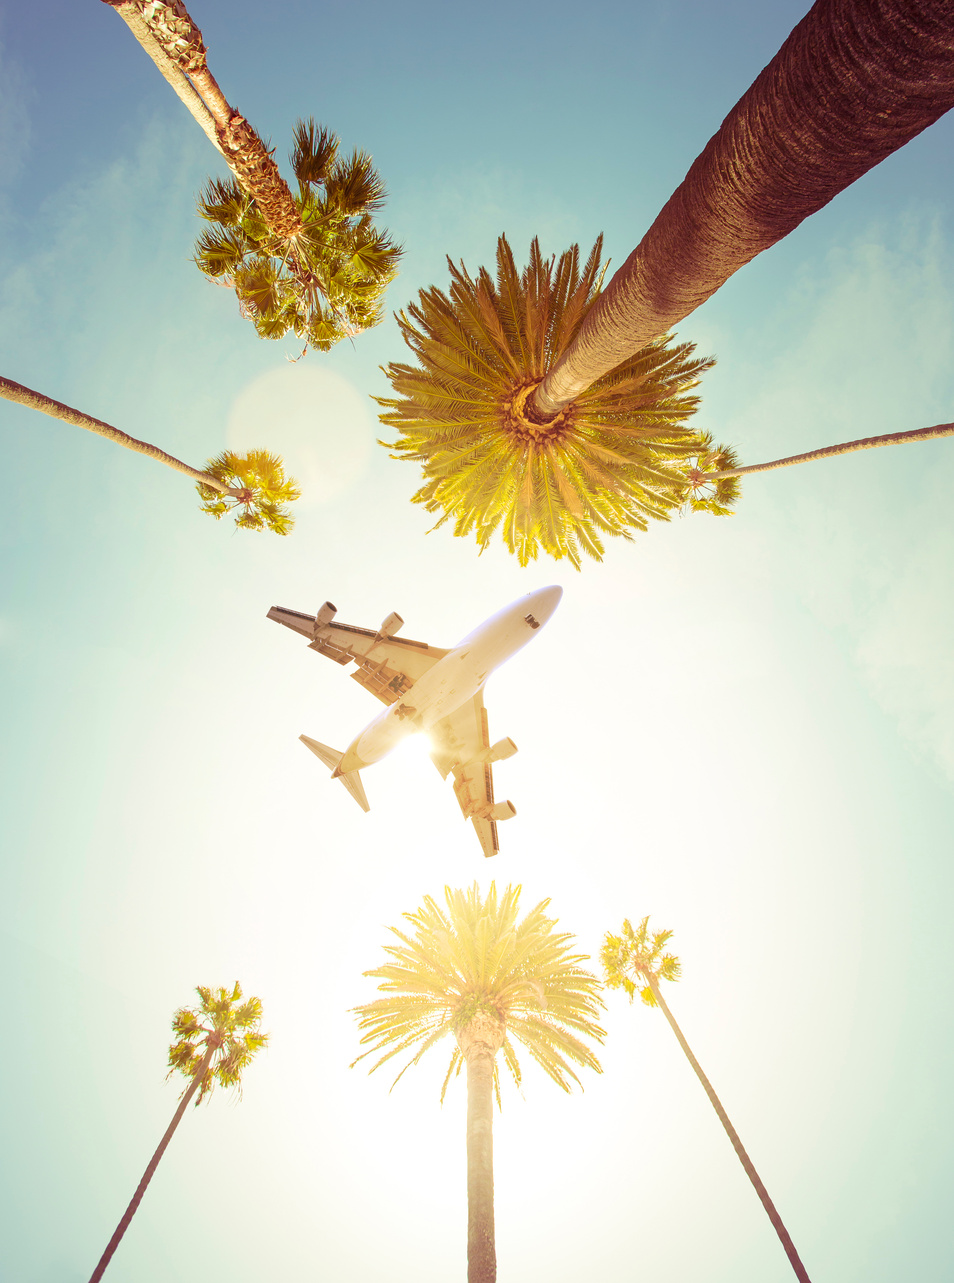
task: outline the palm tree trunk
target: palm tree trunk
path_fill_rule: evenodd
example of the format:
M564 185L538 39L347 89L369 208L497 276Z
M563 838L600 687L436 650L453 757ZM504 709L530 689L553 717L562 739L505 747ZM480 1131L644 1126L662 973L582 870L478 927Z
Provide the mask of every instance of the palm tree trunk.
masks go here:
M799 1283L812 1283L790 1237L773 1203L712 1086L692 1052L660 991L657 981L646 971L644 975L655 999L669 1023L680 1045L706 1092L784 1248Z
M496 1265L494 1217L492 1109L493 1053L487 1043L475 1042L468 1049L466 1055L467 1077L467 1177L468 1199L468 1283L496 1283Z
M301 231L302 223L292 195L269 151L253 127L230 105L207 66L206 51L201 33L180 0L164 3L154 0L106 0L119 14L224 157L235 176L252 197L270 230L287 240Z
M6 378L0 376L0 396L96 433L130 449L148 456L227 496L240 497L244 492L227 486L207 473L194 468L153 445L134 438L108 424Z
M551 417L604 373L666 331L705 301L738 269L793 230L804 219L954 106L954 53L950 0L818 0L724 121L633 253L624 263L582 325L579 335L534 394L533 407L543 420Z
M90 1283L98 1283L128 1227L154 1174L160 1160L183 1116L186 1109L209 1067L216 1049L214 1044L209 1046L177 1108L176 1112L149 1164L120 1222L90 1279Z
M129 27L140 44L166 80L217 149L222 151L216 132L216 125L213 116L177 62L172 59L153 34L138 7L129 0L103 0L112 6Z
M760 464L743 466L732 469L709 473L693 470L690 474L691 480L696 484L739 476L752 472L760 472L794 465L815 460L888 445L910 443L954 435L954 422L921 429L860 439Z

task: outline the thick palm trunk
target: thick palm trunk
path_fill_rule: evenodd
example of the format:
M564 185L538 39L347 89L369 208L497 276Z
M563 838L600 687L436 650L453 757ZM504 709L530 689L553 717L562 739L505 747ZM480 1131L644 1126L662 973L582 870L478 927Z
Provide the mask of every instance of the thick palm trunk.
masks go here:
M6 378L0 377L0 396L91 431L137 452L142 453L162 463L227 496L240 497L243 492L227 486L206 472L198 470L170 455L155 446L137 439L101 421Z
M749 1178L755 1189L784 1248L796 1276L801 1283L812 1283L778 1212L741 1142L720 1101L698 1062L694 1056L661 993L657 982L651 974L643 973L655 999L669 1023L680 1045L706 1092Z
M954 51L951 0L819 0L726 118L631 256L618 271L584 323L577 338L536 391L533 407L540 418L549 418L602 375L697 308L738 269L793 230L804 219L954 106Z
M255 200L262 217L272 232L288 240L301 230L302 223L290 190L280 175L271 153L253 127L229 104L208 67L202 34L180 0L103 0L119 13L150 57L222 154L241 184Z
M148 1166L130 1203L90 1279L90 1283L98 1283L128 1227L156 1170L159 1163L195 1092L206 1074L216 1049L214 1045L210 1045L207 1050L182 1098L174 1116Z
M748 465L716 472L707 473L696 470L689 475L695 484L704 483L725 478L737 477L748 473L765 471L887 445L911 443L954 435L954 424L941 424L926 428L860 439L756 465Z
M467 1177L468 1199L468 1283L495 1283L496 1275L493 1175L493 1051L484 1042L477 1042L470 1047L466 1056L467 1074Z

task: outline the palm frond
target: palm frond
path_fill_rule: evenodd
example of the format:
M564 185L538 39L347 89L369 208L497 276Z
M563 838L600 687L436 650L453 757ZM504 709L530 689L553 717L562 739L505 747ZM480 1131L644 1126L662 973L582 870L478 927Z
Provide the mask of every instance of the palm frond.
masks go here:
M519 919L519 886L509 886L499 895L494 882L483 897L476 883L466 890L445 887L443 907L428 896L417 910L404 915L412 930L389 928L395 942L384 947L390 961L366 974L379 981L378 989L385 996L355 1008L365 1050L354 1063L368 1056L377 1056L371 1072L402 1052L414 1051L394 1082L442 1038L451 1035L457 1040L442 1088L441 1099L463 1063L462 1043L475 1020L489 1020L499 1030L504 1062L519 1088L521 1075L512 1040L522 1043L550 1077L565 1090L579 1080L572 1065L599 1070L599 1063L585 1039L603 1040L605 1033L596 1021L602 1006L599 981L581 965L589 959L572 951L572 936L552 931L556 921L546 915L547 900Z
M291 198L298 221L295 230L280 234L267 222L254 198L237 183L214 180L208 183L198 202L199 214L214 227L202 233L195 246L195 263L208 277L235 290L241 310L263 338L278 339L292 330L316 350L328 351L335 343L381 322L385 289L395 275L403 250L386 231L375 228L370 216L383 202L386 190L367 153L356 152L343 161L338 156L338 138L311 120L297 123L290 160L300 189ZM247 512L239 519L243 526L259 529L261 513Z
M601 237L581 267L579 246L547 260L535 238L526 269L519 271L505 236L498 239L495 279L482 267L475 276L449 260L450 292L427 288L397 318L403 336L418 364L390 363L385 369L395 395L378 399L381 421L398 432L386 445L394 457L421 465L425 484L412 497L442 522L452 519L457 536L473 535L483 549L497 530L523 566L542 552L581 567L581 554L600 559L605 535L627 537L687 506L724 515L736 496L729 483L712 496L688 495L691 472L709 439L684 425L699 404L691 392L713 360L693 356L693 346L663 335L608 372L549 422L536 422L528 408L534 390L574 336L602 290Z
M258 530L268 529L280 535L287 535L293 527L295 520L285 505L300 498L301 492L295 480L285 475L283 462L279 457L263 450L253 450L242 457L228 450L207 461L205 470L211 477L232 489L234 493L227 496L212 487L198 483L196 488L202 500L201 509L218 519L229 513L235 513L235 525L240 528Z
M336 136L310 118L308 121L297 121L294 131L294 147L289 158L297 180L303 186L324 184L329 170L335 159L339 144Z
M637 991L645 1005L657 1006L652 986L660 980L677 981L681 974L681 965L677 956L664 951L674 932L668 929L649 933L649 917L645 917L635 930L629 920L624 920L620 934L606 933L600 954L606 987L623 988L631 1002Z
M242 1003L242 990L237 981L232 988L211 989L203 986L196 987L200 1001L197 1008L181 1008L173 1015L172 1028L179 1039L169 1047L169 1075L178 1072L195 1079L210 1047L213 1054L200 1082L196 1098L197 1105L212 1092L216 1085L232 1088L240 1094L242 1073L254 1057L268 1043L268 1035L260 1030L262 1007L261 1000L254 996Z

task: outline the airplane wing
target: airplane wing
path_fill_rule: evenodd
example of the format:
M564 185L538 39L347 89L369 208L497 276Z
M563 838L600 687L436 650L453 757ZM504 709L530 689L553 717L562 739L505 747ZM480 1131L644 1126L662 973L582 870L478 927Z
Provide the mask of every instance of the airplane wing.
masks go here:
M306 638L310 648L342 665L354 662L358 667L350 676L386 704L393 704L448 651L422 642L389 635L384 627L393 621L401 622L398 616L388 617L379 632L332 621L334 609L327 604L314 616L275 606L266 613L268 618L289 628Z
M480 690L475 697L435 724L430 731L433 746L432 759L443 777L453 773L455 793L464 817L471 820L486 857L495 856L499 850L497 822L512 817L517 811L511 802L494 803L492 762L512 755L517 748L509 738L491 747L489 736L487 715Z

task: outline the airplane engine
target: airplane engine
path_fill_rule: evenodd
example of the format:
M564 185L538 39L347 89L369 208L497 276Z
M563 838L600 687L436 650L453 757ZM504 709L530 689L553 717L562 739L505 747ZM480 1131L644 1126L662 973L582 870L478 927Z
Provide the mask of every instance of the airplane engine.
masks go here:
M516 745L512 739L506 738L496 742L493 746L479 753L475 760L481 762L486 762L490 763L507 759L515 754L518 750Z
M516 809L512 802L508 800L493 805L490 809L490 817L494 820L499 822L512 818L516 813Z
M403 627L404 621L397 613L392 612L383 620L378 631L379 637L387 637L395 635Z
M332 620L337 612L337 608L330 602L326 601L319 609L316 616L314 628L315 634L322 628L328 625Z

